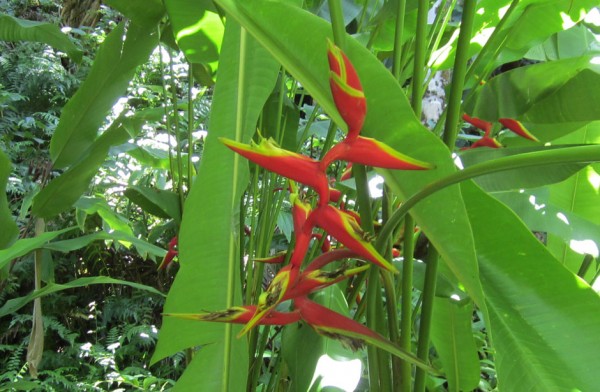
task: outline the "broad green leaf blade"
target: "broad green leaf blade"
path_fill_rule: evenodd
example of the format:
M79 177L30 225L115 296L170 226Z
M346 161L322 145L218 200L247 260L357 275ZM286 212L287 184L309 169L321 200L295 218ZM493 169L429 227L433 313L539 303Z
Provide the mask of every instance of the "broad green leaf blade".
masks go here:
M470 101L465 104L465 110L471 115L490 121L496 121L500 118L512 118L521 121L531 133L543 142L552 140L574 131L591 122L600 120L600 108L595 104L600 98L599 89L595 88L600 82L600 65L594 63L592 55L546 63L535 64L504 73L494 78L484 85L476 99Z
M214 8L214 4L210 1L184 0L167 0L165 3L173 29L173 34L178 45L184 53L189 62L193 63L196 70L203 70L209 80L215 78L218 66L219 54L224 31L223 22Z
M141 186L131 186L123 193L126 197L139 206L145 211L158 217L165 218L170 218L179 222L181 218L181 213L179 195L171 191Z
M527 226L530 230L549 234L548 248L559 261L563 261L569 270L576 273L583 259L583 254L571 255L568 249L571 244L586 244L592 250L600 248L600 224L591 221L599 215L591 214L583 217L566 209L560 208L549 201L549 189L544 189L520 192L506 192L494 193L493 196L514 211ZM569 184L574 185L570 179Z
M18 229L8 205L7 198L2 194L5 194L6 186L11 168L10 162L2 150L0 150L0 229L0 250L5 248L11 244L16 238L18 234Z
M71 208L78 199L88 190L90 182L97 173L99 168L105 160L111 146L120 144L126 142L129 136L123 127L119 126L114 126L104 133L95 141L90 146L87 152L66 171L58 177L55 178L34 197L33 202L32 211L35 215L46 219L54 216Z
M75 207L89 215L94 214L98 214L111 231L117 231L133 237L133 232L131 228L130 223L124 216L116 212L114 208L110 206L105 198L95 197L82 197L76 202Z
M79 89L63 109L59 123L52 138L50 146L50 153L56 168L63 168L77 162L96 139L98 131L105 119L107 113L118 99L123 95L138 65L147 60L151 52L157 45L157 27L144 28L134 23L128 23L126 37L124 41L125 22L121 22L107 37L97 53L96 58L88 76Z
M0 317L10 314L15 312L36 298L39 298L46 295L69 289L84 287L95 284L117 284L129 286L137 289L144 290L157 295L163 296L165 295L153 287L133 282L102 276L97 276L95 277L88 277L80 278L64 284L50 283L38 290L32 292L25 296L8 300L0 309Z
M416 118L403 91L387 69L374 56L348 36L346 52L360 76L367 100L367 116L362 133L366 136L373 137L412 157L436 164L437 169L425 171L382 171L387 182L395 193L405 198L413 194L430 182L454 172L455 168L448 150L438 138L424 128ZM331 26L323 20L298 8L285 4L261 0L253 1L251 7L247 3L230 0L217 0L216 2L241 23L310 93L340 126L344 124L336 110L329 86L329 68L327 62L327 45L326 38L331 36ZM469 224L458 187L453 187L440 192L414 208L412 212L419 224L434 244L455 275L459 278L479 306L485 307ZM312 31L310 35L302 34L308 30ZM440 220L440 216L449 218Z
M465 183L461 186L473 229L482 279L492 326L492 341L496 351L496 364L500 390L586 391L597 389L598 375L594 366L600 341L597 328L600 323L600 298L587 284L567 270L553 257L512 212L471 183Z
M584 168L588 164L566 164L562 164L523 168L480 176L475 179L475 182L486 191L491 192L495 192L528 188L534 188L563 181ZM498 149L482 148L471 149L463 152L460 156L460 160L465 168L481 162L524 153L551 149L554 147L516 147L514 148L502 148Z
M531 48L525 55L526 58L539 61L554 61L567 58L578 57L593 53L598 53L600 49L593 33L584 25L579 24L569 29L558 32L552 36L543 43L538 46Z
M161 1L162 0L130 0L126 1L112 0L104 0L104 3L120 12L126 17L134 22L146 27L156 28L156 26L165 13L165 9Z
M145 258L149 256L161 259L165 256L166 250L136 237L135 236L116 231L109 233L103 231L86 235L71 239L56 241L43 245L44 249L59 251L65 253L82 248L94 241L103 240L108 240L117 241L127 247L134 245L141 256Z
M64 233L75 229L75 226L57 231L44 233L36 237L17 240L14 244L8 248L0 251L0 269L2 268L15 258L23 256L32 251L41 248L47 242Z
M443 370L447 379L450 391L468 391L476 389L480 376L480 368L477 349L473 335L471 324L473 313L473 303L469 300L461 302L448 298L436 297L434 301L433 314L433 320L431 332L431 338L443 364Z
M566 213L578 216L596 226L600 226L600 164L589 166L574 176L558 184L552 185L549 189L550 193L549 202ZM573 238L568 243L551 234L548 239L548 247L558 260L565 264L572 271L577 271L583 259L583 254L588 253L598 257L600 250L600 244L597 237ZM557 143L579 143L600 144L600 126L596 127L586 127L576 132L555 141Z
M61 32L58 26L54 24L20 19L4 14L0 14L0 40L9 41L25 41L40 42L51 46L56 49L64 52L77 63L80 63L82 59L82 53L73 42L71 42L68 36Z
M254 132L260 111L274 86L279 66L265 50L232 20L228 20L221 55L222 61L214 94L208 134L199 173L186 202L179 239L180 269L168 297L164 312L175 313L192 313L201 310L220 310L241 303L239 275L239 259L237 244L239 200L248 182L248 167L246 161L232 152L218 141L218 136L248 142ZM240 351L247 352L246 340L237 340L234 336L238 327L165 318L153 361L159 360L184 348L213 343L224 350L217 357L222 359L200 372L206 379L213 378L215 374L222 374L217 390L244 390L247 370L247 355L231 357ZM212 361L199 353L194 361ZM185 383L191 389L195 388L191 384ZM197 369L193 363L191 369Z

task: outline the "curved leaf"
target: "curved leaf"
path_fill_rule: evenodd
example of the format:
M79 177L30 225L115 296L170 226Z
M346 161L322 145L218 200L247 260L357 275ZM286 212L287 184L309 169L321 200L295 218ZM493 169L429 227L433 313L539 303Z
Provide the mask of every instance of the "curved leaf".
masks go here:
M69 37L60 31L59 27L54 24L20 19L4 14L0 14L0 40L9 41L31 41L44 43L51 46L56 49L64 52L77 63L80 63L82 59L82 51L77 48L74 43L70 41Z
M59 123L52 138L50 146L50 153L56 168L63 168L76 162L81 158L96 139L99 128L105 120L106 114L125 91L138 65L147 60L151 52L157 46L157 27L142 27L134 23L128 24L126 39L123 38L126 23L122 22L108 35L97 53L94 63L85 81L63 109Z
M589 366L597 359L597 349L600 345L597 328L600 323L600 298L588 285L566 269L553 257L512 212L471 183L463 183L461 187L473 228L481 275L492 326L492 341L496 351L496 362L500 390L542 390L546 391L573 390L594 390L598 384L598 377L594 366ZM496 226L503 230L490 230Z
M88 277L80 278L70 282L63 284L50 283L38 290L36 290L25 296L8 300L0 309L0 317L10 314L15 312L36 298L39 298L46 295L65 290L75 288L84 287L95 284L119 284L129 286L138 289L147 291L164 297L164 294L152 287L138 283L102 276L97 276L95 277Z
M0 251L0 269L2 268L15 258L20 257L34 250L41 248L47 242L64 233L75 229L75 226L61 230L52 232L47 232L35 237L22 239L18 240L8 248Z
M139 186L131 186L123 193L126 197L139 206L145 211L158 217L165 218L170 218L179 222L181 218L181 214L180 203L178 194L170 191L147 187Z
M5 248L15 240L18 234L18 229L8 205L7 197L1 195L5 193L6 186L11 169L9 160L1 149L0 152L0 226L3 230L0 230L0 250Z

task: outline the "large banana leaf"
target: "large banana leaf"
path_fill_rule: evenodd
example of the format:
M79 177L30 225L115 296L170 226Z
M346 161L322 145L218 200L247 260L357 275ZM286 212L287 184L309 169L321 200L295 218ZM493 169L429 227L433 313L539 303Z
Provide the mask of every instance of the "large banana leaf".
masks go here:
M9 41L31 41L44 43L51 46L56 49L64 52L75 61L78 63L82 61L82 53L73 42L70 41L69 37L60 31L59 27L54 24L20 19L4 14L0 14L0 40Z
M496 363L500 390L515 391L591 391L597 389L599 379L595 366L600 339L597 330L600 320L600 298L587 284L563 267L530 232L514 213L469 182L461 186L472 226L492 329L492 341L496 351Z
M126 39L123 38L126 23L122 22L108 35L97 53L96 58L88 76L79 89L63 109L59 123L52 138L50 146L50 153L56 168L63 168L79 161L97 137L98 131L108 112L121 95L123 95L138 65L147 60L151 52L158 44L156 27L143 27L132 22L127 25Z
M126 1L114 0L104 0L104 2L111 7L116 9L126 17L138 24L147 27L156 29L157 24L164 15L165 13L165 8L160 0L130 0Z
M0 250L3 249L12 243L16 238L18 234L18 229L8 205L7 198L1 194L5 193L6 186L11 169L10 162L2 150L0 150L0 226L3 230L0 230Z
M180 269L167 299L165 313L192 313L205 310L221 310L241 303L239 275L239 258L235 233L239 232L239 202L248 180L248 168L247 161L233 153L218 141L220 136L247 142L254 133L259 114L275 83L279 66L267 52L233 20L228 19L222 48L220 74L215 88L207 140L198 176L186 201L180 234ZM188 347L204 345L176 385L181 391L194 390L199 384L207 391L244 391L248 364L248 349L245 339L235 339L235 331L239 329L230 325L203 323L165 317L153 362Z

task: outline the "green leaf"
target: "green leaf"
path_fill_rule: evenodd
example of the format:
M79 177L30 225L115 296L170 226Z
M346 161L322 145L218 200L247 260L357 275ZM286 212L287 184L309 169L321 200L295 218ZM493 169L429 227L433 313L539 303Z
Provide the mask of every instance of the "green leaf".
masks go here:
M600 249L600 224L587 219L594 219L597 215L592 214L584 217L555 205L549 200L549 189L545 189L520 192L508 192L494 193L493 196L514 211L530 230L549 234L549 249L559 261L563 261L572 272L576 273L583 259L583 254L572 254L568 250L571 244L586 244L593 249L593 243L596 249ZM573 183L570 179L567 183L559 185L572 190Z
M574 131L594 121L600 120L600 108L595 104L600 98L599 89L595 88L600 82L600 65L593 62L593 57L587 56L546 63L535 64L504 73L494 78L484 85L476 99L471 100L465 104L465 110L474 116L490 121L495 121L499 118L512 118L521 121L530 132L543 142L552 140Z
M585 167L588 163L574 164L563 164L549 165L516 169L476 177L475 182L485 190L489 192L495 192L520 189L525 188L534 188L563 181L576 173ZM478 163L509 156L530 152L551 150L554 147L516 147L514 148L502 148L498 149L482 148L470 149L460 154L460 159L465 168Z
M550 196L548 200L550 204L557 207L566 215L573 215L588 222L593 225L600 226L600 165L591 165L567 180L549 187ZM572 271L577 271L583 259L583 254L588 253L598 257L600 246L598 235L581 238L573 238L568 243L552 234L548 237L548 248L558 260L565 264ZM555 141L557 143L581 143L600 144L600 126L586 127L576 132ZM571 220L570 225L577 224Z
M173 34L178 45L184 53L189 62L193 63L195 71L202 70L206 77L201 77L200 81L214 80L218 66L219 56L224 30L223 23L220 17L215 11L213 3L209 1L185 0L166 0L165 3L173 29Z
M539 61L552 61L569 58L582 56L592 53L598 53L600 49L594 35L586 26L579 24L567 30L561 31L554 35L538 46L531 48L525 55L525 57L531 59Z
M56 168L63 168L80 160L96 139L98 131L104 121L107 113L118 99L123 95L138 65L142 64L148 57L157 44L157 27L142 27L133 22L128 24L126 39L123 38L126 23L122 22L108 35L98 51L93 65L85 81L63 109L59 123L52 138L50 146L50 153Z
M239 257L237 244L239 201L248 181L247 161L233 153L218 141L218 137L226 137L248 143L254 132L259 114L275 83L279 66L265 50L232 20L228 20L221 55L222 60L214 93L209 129L199 173L186 201L179 238L180 269L167 299L165 313L191 313L201 310L220 310L241 303L239 275ZM153 362L186 348L211 343L206 354L199 352L177 386L185 390L190 390L210 379L213 383L208 390L244 390L248 369L246 340L233 338L238 326L201 323L167 317L160 332L158 344L153 357Z
M163 190L154 188L139 186L131 186L123 193L126 197L139 206L145 211L158 217L163 218L170 218L176 220L178 223L181 219L181 215L179 195L171 191Z
M104 3L120 12L126 17L136 23L146 27L156 28L156 26L165 13L165 9L161 1L162 0L130 0L126 1L112 0L104 0Z
M448 150L438 138L424 128L415 116L403 91L387 69L374 56L352 39L348 37L346 52L360 76L367 100L367 116L362 134L373 137L410 156L436 164L436 170L412 172L392 171L381 171L395 193L406 198L434 180L456 171ZM243 25L304 87L341 128L344 123L337 112L329 87L329 68L327 62L327 37L331 37L331 26L325 21L298 8L287 4L256 0L251 4L229 0L216 0L218 4ZM453 187L440 192L414 208L412 212L418 223L434 244L455 275L460 279L479 306L485 306L478 276L478 269L468 220L458 187ZM311 31L310 35L302 34L307 30Z
M62 33L57 25L49 23L39 22L20 19L4 14L0 14L0 40L9 41L28 41L44 43L56 49L64 52L77 63L80 63L82 59L82 53L70 39L66 34Z
M478 69L472 70L475 75L480 74L485 69L492 69L503 63L521 59L529 49L541 43L553 34L571 27L585 16L584 10L588 10L597 5L596 0L521 0L517 5L511 17L504 24L495 41L490 43L493 45L482 58ZM487 43L491 35L513 0L482 0L477 3L478 10L476 14L473 26L474 35L468 52L473 55L477 54L483 45ZM456 37L432 55L435 67L441 69L453 67L456 47ZM496 56L498 49L501 49L500 57Z
M6 186L11 169L10 161L1 149L0 151L0 226L3 230L0 230L0 250L5 248L11 244L16 238L18 234L18 229L8 205L7 197L1 195L5 194Z
M129 222L126 218L114 211L105 199L98 197L81 197L74 206L89 215L97 213L109 227L110 231L118 231L128 235L133 236L133 233Z
M15 312L36 298L57 292L69 289L84 287L95 284L119 284L129 286L137 289L144 290L157 295L164 296L164 294L152 287L138 283L102 276L98 276L94 277L88 277L80 278L64 284L50 283L38 290L36 290L25 296L8 300L0 309L0 317L2 317Z
M473 229L483 285L492 328L492 341L496 351L496 364L500 390L586 391L595 389L598 382L597 372L589 363L594 363L600 343L596 328L600 323L600 297L584 282L566 269L553 257L512 212L471 183L463 183L461 187Z
M65 253L82 248L94 241L103 240L108 240L117 241L128 248L132 245L134 245L141 257L146 258L150 255L156 258L162 259L166 255L166 250L136 237L128 234L116 231L111 233L109 233L103 231L71 239L51 242L42 247L46 249L58 251Z
M436 297L434 301L433 314L433 320L431 332L431 339L443 364L443 369L448 382L449 391L468 391L476 389L480 376L480 368L477 350L471 326L473 310L473 303L469 300L459 302L453 299Z
M120 126L122 124L114 124L109 130L105 132L95 141L89 147L87 152L65 172L58 177L55 178L34 197L32 209L33 214L46 219L54 216L71 208L81 195L88 191L90 182L97 173L99 168L105 160L111 146L120 144L126 142L129 136L124 127Z
M22 239L18 240L8 248L0 251L0 269L7 265L13 259L23 256L32 251L43 247L45 243L64 233L75 229L75 226L52 232L47 232L35 237Z

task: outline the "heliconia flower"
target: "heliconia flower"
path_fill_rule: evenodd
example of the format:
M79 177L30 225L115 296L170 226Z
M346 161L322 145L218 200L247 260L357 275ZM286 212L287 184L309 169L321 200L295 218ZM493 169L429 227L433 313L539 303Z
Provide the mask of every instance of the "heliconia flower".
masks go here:
M312 292L325 287L330 286L350 277L365 271L369 269L371 265L367 264L352 267L347 264L342 264L340 267L334 270L327 271L322 269L312 269L303 271L294 287L288 291L284 299L293 299L301 296L305 296ZM349 251L354 255L351 257L356 257L355 252ZM349 250L347 249L340 249L337 251L344 250Z
M174 258L174 257L178 255L177 244L178 246L178 237L176 236L170 240L169 244L169 248L166 254L161 263L158 267L159 271L161 269L166 269L171 263Z
M348 139L352 139L356 137L362 128L366 114L366 99L359 79L355 69L350 61L341 49L328 40L328 58L330 70L330 85L335 104L340 114L348 126Z
M237 306L229 308L223 311L195 313L164 313L163 316L173 317L190 320L216 322L226 322L231 323L244 324L248 322L256 312L256 305L249 305L247 306ZM271 311L270 314L262 319L259 324L264 325L285 325L300 321L300 315L298 311L288 312Z
M268 264L278 264L282 263L285 259L287 252L285 251L281 251L272 256L260 258L254 258L253 261L256 262Z
M492 129L492 123L475 117L472 117L466 114L463 114L462 119L463 117L463 120L469 123L479 129L484 131L484 136L489 136L490 133Z
M242 329L238 335L241 336L247 333L272 311L283 299L289 287L295 284L300 269L290 264L288 264L278 272L265 292L260 295L256 307L255 313Z
M344 245L355 252L361 257L389 271L397 272L396 268L378 253L369 241L367 234L361 228L358 222L353 216L330 205L320 205L310 215L309 220L313 220L320 227L326 231Z
M524 127L522 123L516 120L508 118L500 118L498 121L505 127L520 136L533 141L538 142L540 141Z
M463 150L481 147L499 148L503 146L494 138L490 136L492 128L492 123L486 121L478 118L472 117L464 113L462 117L466 122L468 122L479 129L484 131L484 136L478 140L469 147L463 149Z
M433 164L414 159L395 150L383 143L371 138L358 136L353 140L345 140L339 143L328 151L321 162L321 169L323 170L335 160L341 160L375 167L402 170L423 170L435 168Z
M295 302L295 307L300 313L301 319L307 323L318 333L324 336L340 341L343 345L352 350L356 351L364 347L365 343L369 343L411 363L433 374L438 374L440 373L412 354L401 349L381 335L354 320L344 316L312 301L304 297L300 297Z
M319 195L320 199L327 201L329 198L329 189L327 177L324 171L320 169L319 162L306 156L289 151L281 148L271 139L262 139L259 144L252 143L249 145L225 138L218 139L229 148L249 160L268 170L295 181L302 183L315 189Z
M502 146L496 139L491 137L483 136L483 137L475 142L469 147L465 148L468 149L476 148L480 147L501 148Z

